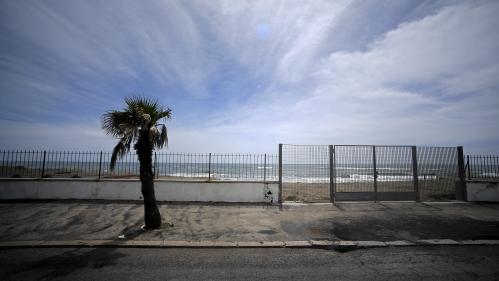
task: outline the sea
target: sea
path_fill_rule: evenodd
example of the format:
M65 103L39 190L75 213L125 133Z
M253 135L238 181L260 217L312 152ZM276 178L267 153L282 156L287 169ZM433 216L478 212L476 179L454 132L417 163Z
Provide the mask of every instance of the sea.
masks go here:
M45 177L64 178L93 178L97 177L106 178L134 177L139 175L139 164L135 162L118 162L114 170L110 170L109 163L89 161L72 162L68 161L46 161L44 166L40 161L29 162L19 161L13 163L2 162L0 166L0 177L42 177L42 170ZM279 181L279 165L274 163L265 165L257 163L175 163L157 162L152 169L157 178L165 178L231 181L239 180L250 181ZM380 165L376 167L376 176L373 166L369 164L343 164L336 166L333 172L333 177L336 183L361 182L373 182L375 178L379 182L414 181L412 165L402 164ZM329 164L282 164L282 182L326 183L331 180ZM457 177L457 165L441 164L427 164L418 166L418 180L434 180L444 177ZM499 173L489 172L483 175L497 177Z

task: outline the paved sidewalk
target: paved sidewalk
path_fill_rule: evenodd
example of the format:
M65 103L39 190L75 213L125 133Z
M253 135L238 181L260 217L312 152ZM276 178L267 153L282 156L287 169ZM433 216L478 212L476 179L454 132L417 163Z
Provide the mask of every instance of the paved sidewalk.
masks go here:
M212 243L227 243L239 241L240 246L244 246L244 242L265 242L261 245L277 245L281 241L305 241L318 240L337 241L341 240L358 241L393 241L402 240L410 242L433 239L476 240L499 240L499 204L456 203L426 203L404 202L317 204L286 204L282 207L278 206L219 204L159 204L164 223L160 230L144 232L139 229L143 222L143 206L139 203L64 201L51 202L0 203L0 242L18 241L63 241L92 240L115 241L132 244L136 241L148 242L152 245L163 245L169 241L210 241Z

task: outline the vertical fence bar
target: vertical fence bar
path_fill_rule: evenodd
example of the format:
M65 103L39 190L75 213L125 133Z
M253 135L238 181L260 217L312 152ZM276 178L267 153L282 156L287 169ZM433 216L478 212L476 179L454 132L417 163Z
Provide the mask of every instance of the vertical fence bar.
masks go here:
M374 201L377 202L378 202L378 198L377 181L378 174L376 162L376 146L374 146L372 147L373 151L373 170L374 188Z
M479 174L479 177L483 177L484 176L483 173L484 175L483 170L484 172L483 163L483 157L481 156L479 156L479 165L481 174Z
M471 178L473 178L477 175L475 175L476 167L476 158L475 156L471 156L470 166Z
M480 171L476 168L478 168L477 158L478 159L476 155L471 157L471 166L473 166L473 169L471 170L472 174L472 178L478 177L477 176L477 171Z
M211 159L212 153L209 153L208 158L208 181L212 180L211 179Z
M490 172L491 172L490 168L491 160L490 156L491 155L487 156L487 170L488 176L490 176Z
M278 166L279 178L279 195L278 199L279 203L281 203L283 202L282 193L283 189L282 191L282 144L279 144L279 150L278 161L279 168Z
M336 181L337 175L337 171L336 154L336 146L333 146L333 160L332 164L333 168L332 167L333 177L332 175L333 183L333 187L334 203L336 202L337 186L337 179Z
M42 168L41 172L41 176L43 179L45 170L46 154L46 151L44 151L43 154Z
M5 159L6 151L4 151L6 150L2 151L2 164L0 168L1 170L1 176L4 177L6 176L7 172L4 173L5 167L7 166L6 163Z
M4 151L4 167L1 168L4 170L5 174L2 174L6 177L11 177L12 175L12 170L10 169L11 157L10 159L11 153L11 151Z
M467 158L466 162L466 166L468 175L468 180L471 180L470 166L469 155L467 155L466 158Z
M14 175L11 173L13 172L12 165L13 161L14 153L13 151L9 151L7 159L8 166L7 167L7 171L9 172L10 176ZM15 174L15 171L14 172Z
M90 165L89 163L90 153L91 152L87 151L85 152L84 153L84 159L83 172L81 174L82 177L87 176L89 176L90 172Z
M266 182L266 178L267 162L267 156L268 155L264 154L264 166L263 168L264 172L263 170L264 174L263 177L264 183Z
M2 155L2 165L0 167L0 175L3 177L5 177L4 169L5 163L5 151L1 151Z
M165 153L164 162L166 165L165 170L165 174L169 177L173 176L172 175L173 161L173 153Z
M26 172L27 177L32 177L32 155L30 150L28 150L27 153L27 160L25 164L25 166L29 169Z
M484 179L487 176L486 171L486 156L484 155L480 157L481 161L480 160L481 164L481 171L482 173L481 175Z
M14 162L13 166L14 174L17 178L18 175L17 160L19 155L19 151L17 149L15 152Z
M478 158L479 160L479 156L475 156L474 158L473 156L473 162L472 160L474 169L473 175L474 177L478 177L479 178L480 176L479 171L480 173L479 163Z
M421 200L421 196L419 186L418 168L417 157L417 148L416 146L412 146L412 161L413 175L414 189L416 200L416 201L420 202Z
M98 179L102 178L101 177L102 161L103 152L101 150L100 155L99 166L98 175Z
M335 201L335 194L334 173L335 168L334 163L334 149L333 145L330 145L328 146L329 150L329 171L330 179L329 177L330 182L329 187L330 185L330 200L334 205Z
M21 164L22 167L26 167L27 166L25 162L27 161L25 161L26 159L26 150L23 151L23 156ZM26 170L21 170L21 171L21 175L19 176L23 177L24 175L24 173L22 173L23 172Z
M70 152L68 151L63 151L63 154L62 165L65 169L68 165L67 164L67 154ZM69 170L69 174L71 174L72 176L73 172L71 168L70 167Z
M462 199L463 201L467 201L466 194L466 187L464 163L464 156L463 149L462 145L457 147L458 165L459 186L459 190L456 190L456 199Z
M158 153L154 152L154 176L157 180L158 177L157 170L157 154Z

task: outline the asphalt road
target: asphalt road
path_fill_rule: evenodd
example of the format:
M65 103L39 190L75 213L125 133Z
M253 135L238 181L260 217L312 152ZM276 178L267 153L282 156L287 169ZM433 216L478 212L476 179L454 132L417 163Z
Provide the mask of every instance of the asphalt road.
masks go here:
M499 246L433 246L427 247L379 248L358 250L342 253L329 250L311 249L176 249L90 248L0 249L0 280L124 280L403 280L499 280Z

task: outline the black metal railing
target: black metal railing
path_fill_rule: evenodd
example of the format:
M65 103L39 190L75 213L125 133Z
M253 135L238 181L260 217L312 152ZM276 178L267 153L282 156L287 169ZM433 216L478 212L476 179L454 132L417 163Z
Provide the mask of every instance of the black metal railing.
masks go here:
M495 155L467 155L465 168L466 176L468 180L478 179L485 180L499 180L499 156Z
M139 177L139 165L136 155L131 153L127 154L117 162L113 171L109 168L111 153L105 152L53 151L0 151L0 177L7 178L133 178ZM227 154L205 153L170 153L161 152L153 154L153 167L156 178L161 179L192 180L236 180L259 181L276 181L278 177L278 156L273 154Z

